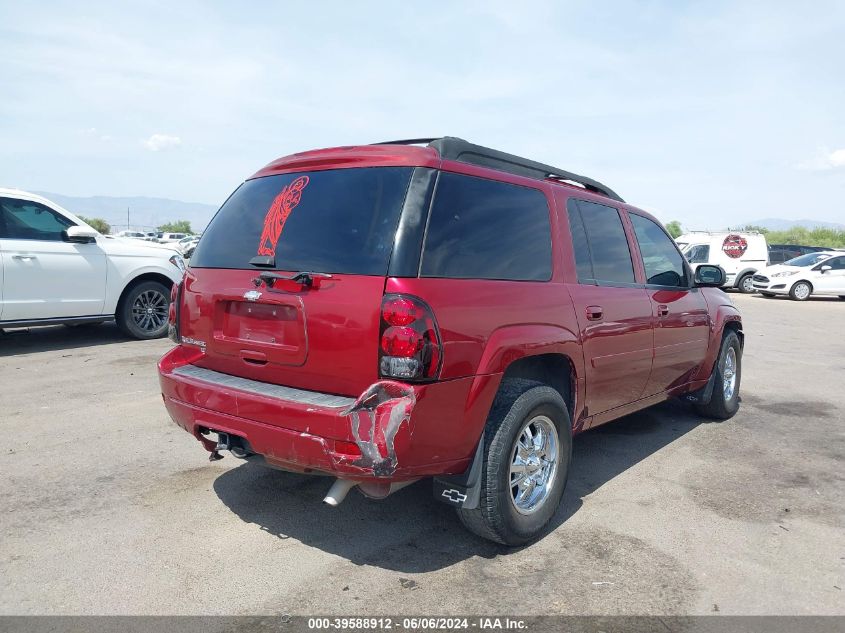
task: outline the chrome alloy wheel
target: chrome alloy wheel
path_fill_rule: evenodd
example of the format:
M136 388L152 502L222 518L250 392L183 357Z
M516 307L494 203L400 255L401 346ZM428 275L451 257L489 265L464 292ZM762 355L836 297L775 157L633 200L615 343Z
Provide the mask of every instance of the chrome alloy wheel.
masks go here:
M543 414L528 420L519 433L512 452L509 476L511 499L516 510L522 514L531 514L540 508L548 497L556 480L559 455L559 441L556 427L552 420Z
M724 362L722 375L723 379L723 391L725 402L730 401L734 396L736 384L736 377L737 359L734 347L728 347Z
M154 290L147 290L137 296L132 306L132 317L135 324L142 330L146 332L153 332L159 330L166 322L168 318L169 299L161 292Z

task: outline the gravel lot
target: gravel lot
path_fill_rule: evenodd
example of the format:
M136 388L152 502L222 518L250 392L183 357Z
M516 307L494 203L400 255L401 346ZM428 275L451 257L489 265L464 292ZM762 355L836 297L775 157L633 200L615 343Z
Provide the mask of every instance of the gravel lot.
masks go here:
M171 343L126 341L112 325L89 328L49 328L0 335L0 429L5 444L0 451L0 614L410 614L812 614L845 614L845 486L843 480L845 401L845 301L819 299L803 303L732 294L744 314L746 336L741 411L725 424L702 421L681 403L668 403L579 436L575 441L573 474L552 532L530 547L511 551L477 539L462 530L451 509L434 501L427 481L416 484L379 503L354 493L336 510L320 504L330 481L268 470L228 457L212 464L198 442L170 422L159 396L155 363Z

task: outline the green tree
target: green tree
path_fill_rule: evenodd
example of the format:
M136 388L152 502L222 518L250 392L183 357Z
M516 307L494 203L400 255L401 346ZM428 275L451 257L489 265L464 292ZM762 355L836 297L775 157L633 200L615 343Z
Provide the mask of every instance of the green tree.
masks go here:
M672 237L676 239L683 233L682 227L679 221L675 220L672 220L665 225L667 230Z
M93 228L102 234L105 235L109 234L111 229L110 225L102 218L88 218L80 215L79 218L81 219Z
M183 233L192 234L191 223L187 220L176 220L178 221L169 222L158 226L158 231L162 232Z

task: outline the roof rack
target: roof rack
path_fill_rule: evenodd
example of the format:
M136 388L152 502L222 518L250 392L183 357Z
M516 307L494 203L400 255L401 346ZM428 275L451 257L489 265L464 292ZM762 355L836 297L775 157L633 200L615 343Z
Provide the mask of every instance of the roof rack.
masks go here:
M425 144L437 151L442 158L481 166L540 180L551 178L564 181L570 181L582 186L589 191L599 194L620 202L625 201L610 188L597 181L555 167L489 148L473 144L457 137L440 137L399 140L376 143L376 145L396 144L405 145Z

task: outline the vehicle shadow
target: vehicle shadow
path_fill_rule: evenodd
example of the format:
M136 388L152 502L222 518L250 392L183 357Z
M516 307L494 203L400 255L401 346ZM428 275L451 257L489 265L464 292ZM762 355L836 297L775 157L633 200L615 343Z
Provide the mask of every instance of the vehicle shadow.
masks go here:
M842 300L838 296L828 295L812 295L804 301L813 302L841 302ZM783 300L788 301L791 303L799 303L791 300L789 296L785 295L776 295L772 297L767 297L758 293L750 295L750 298L757 300L770 300L768 301Z
M299 475L273 470L256 463L246 462L218 476L213 486L220 500L245 522L252 523L281 539L293 538L305 544L346 559L357 565L369 565L408 573L423 572L444 568L474 556L489 558L519 551L480 539L463 529L452 508L433 499L430 480L423 480L381 501L368 500L354 490L338 508L327 507L321 501L331 482L330 478ZM555 530L583 506L582 499L603 485L688 432L702 422L686 405L671 401L652 409L634 414L575 437L573 462L564 499L550 527Z
M114 323L104 323L99 325L89 324L67 327L61 325L3 330L0 334L0 357L26 353L67 350L131 341Z

